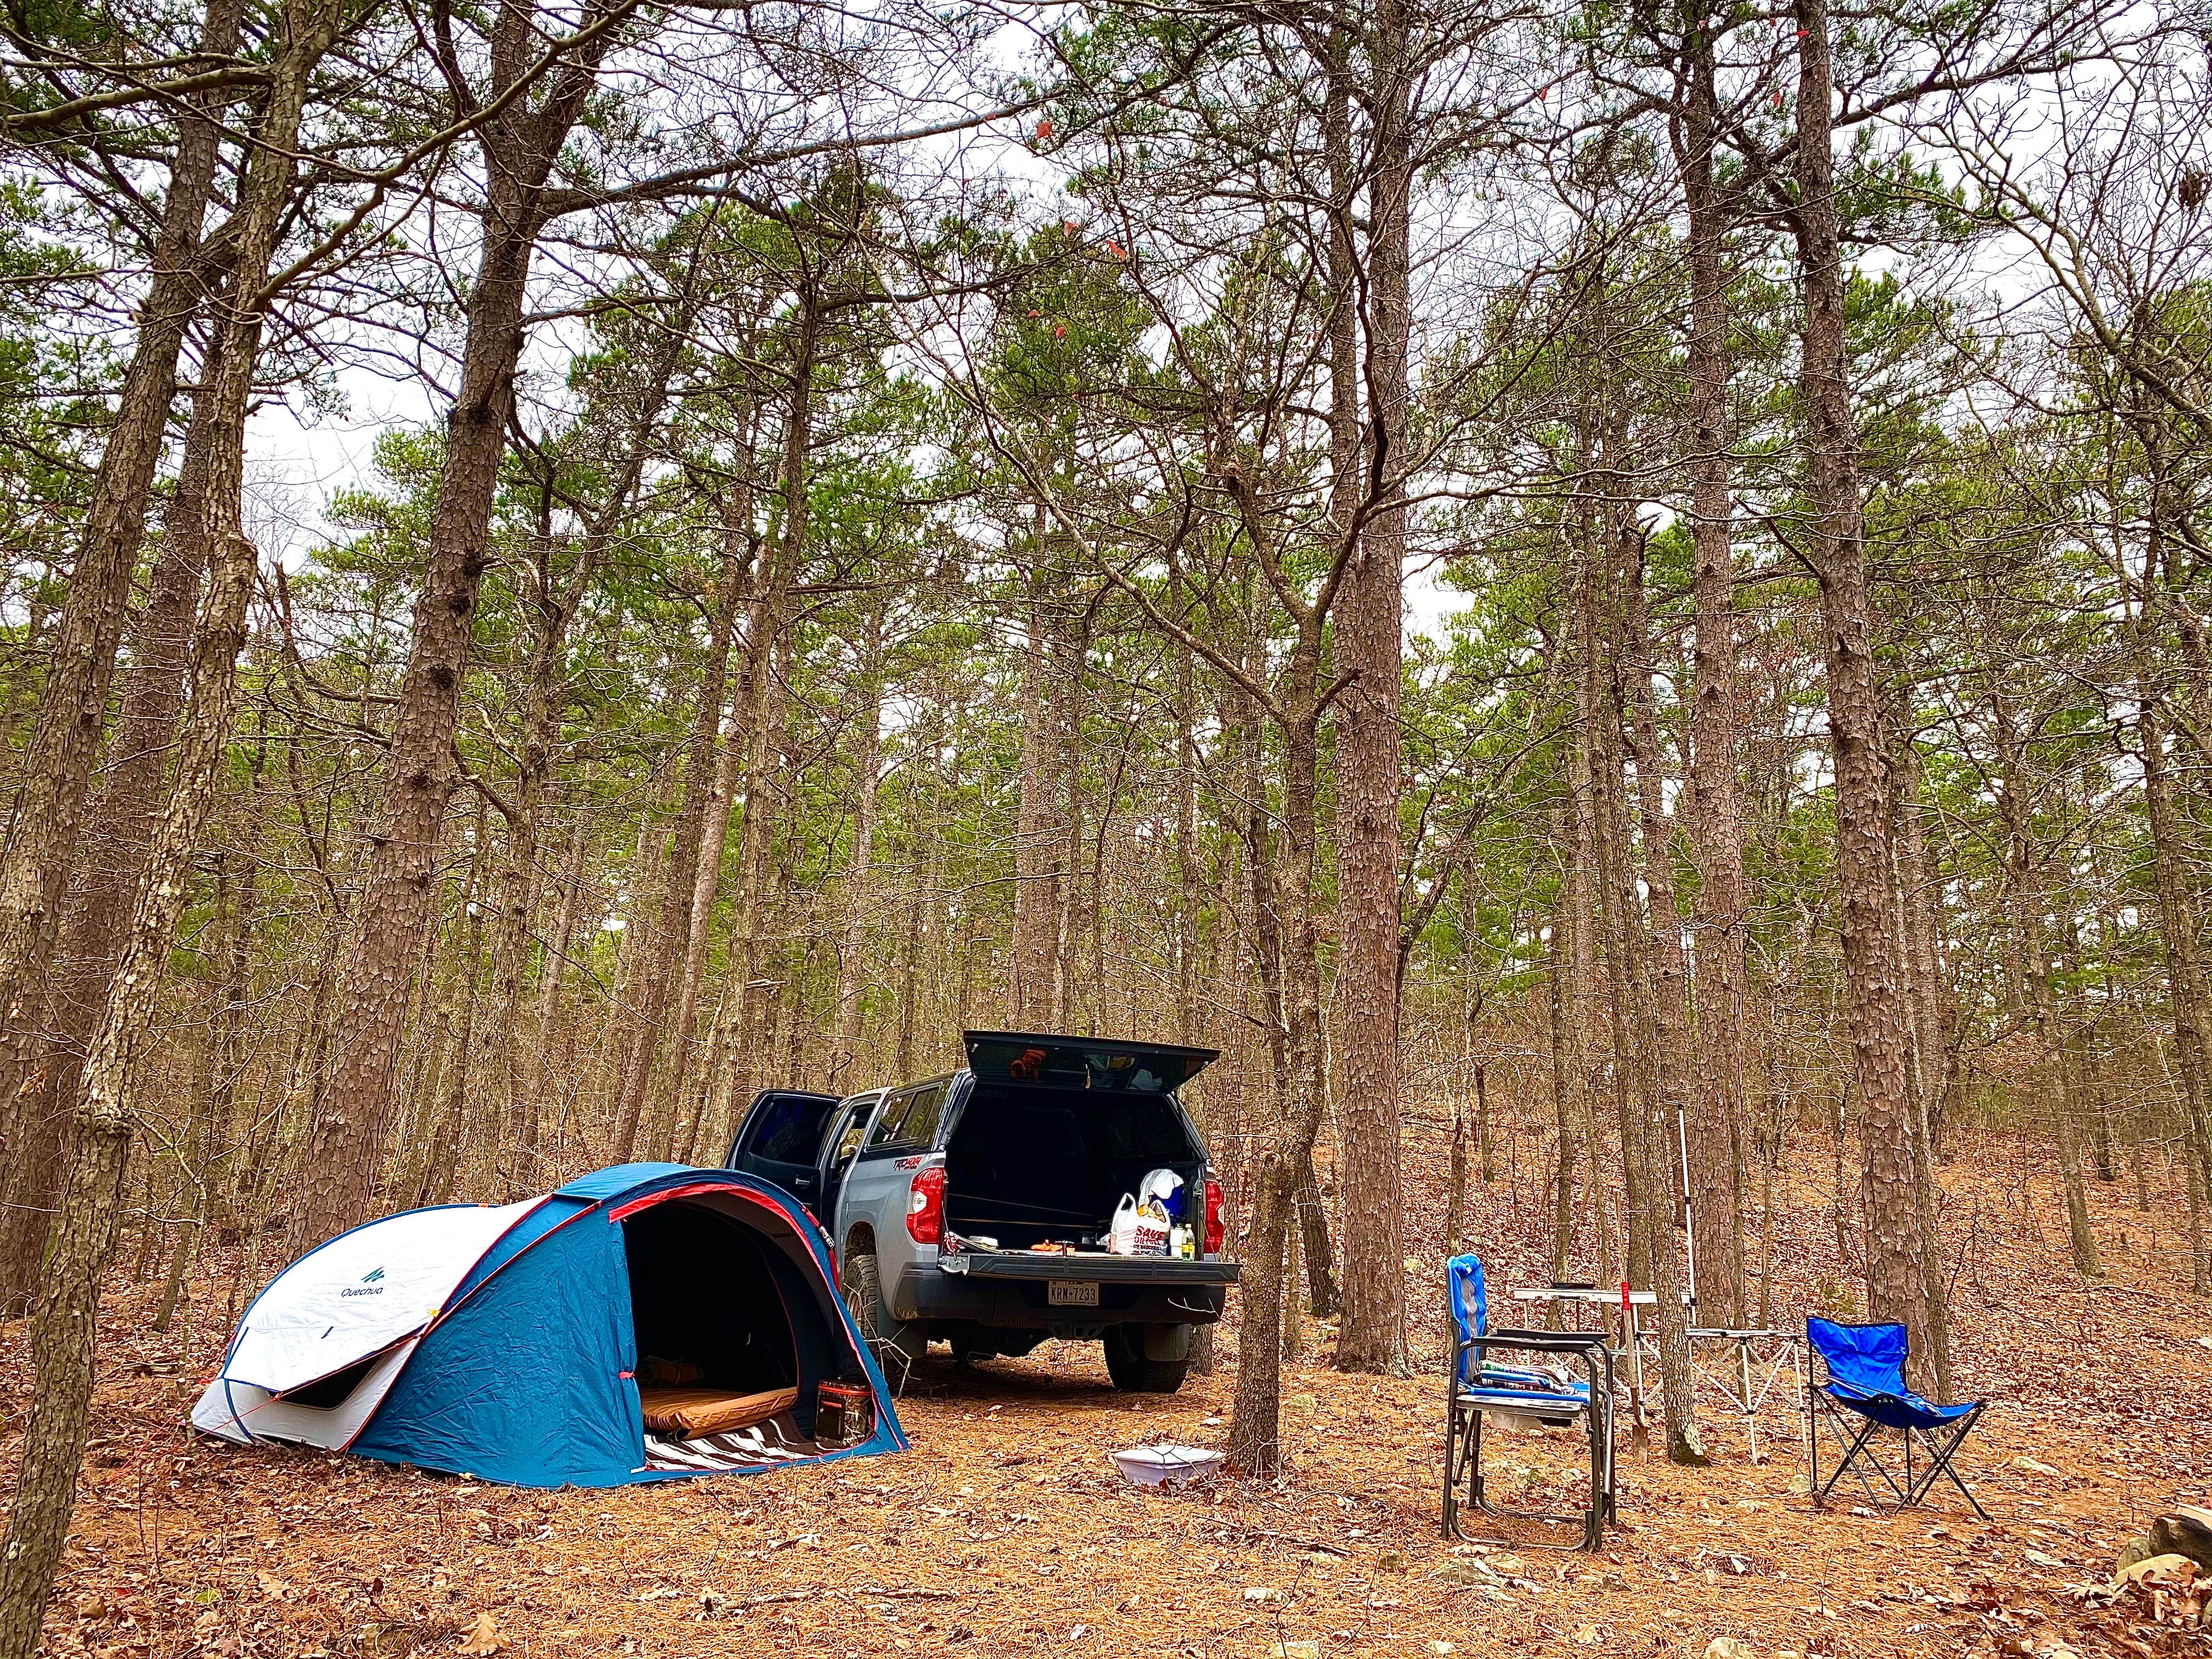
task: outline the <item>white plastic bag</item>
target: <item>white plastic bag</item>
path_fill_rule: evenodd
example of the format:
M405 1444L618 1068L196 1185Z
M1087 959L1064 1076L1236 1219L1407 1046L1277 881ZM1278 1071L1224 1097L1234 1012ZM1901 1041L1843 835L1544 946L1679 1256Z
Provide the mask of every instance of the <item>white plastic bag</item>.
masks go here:
M1134 1194L1124 1194L1109 1229L1108 1247L1110 1252L1124 1255L1163 1255L1168 1253L1170 1223L1156 1199L1140 1203Z
M1125 1194L1120 1201L1109 1229L1108 1247L1111 1253L1125 1255L1135 1255L1134 1241L1139 1210L1138 1201L1133 1194Z
M1140 1183L1137 1194L1140 1206L1155 1200L1170 1218L1177 1218L1182 1209L1181 1192L1184 1185L1183 1178L1170 1168L1156 1168L1146 1174Z
M1132 1237L1132 1254L1139 1255L1167 1255L1173 1226L1170 1217L1158 1199L1147 1199L1139 1203Z

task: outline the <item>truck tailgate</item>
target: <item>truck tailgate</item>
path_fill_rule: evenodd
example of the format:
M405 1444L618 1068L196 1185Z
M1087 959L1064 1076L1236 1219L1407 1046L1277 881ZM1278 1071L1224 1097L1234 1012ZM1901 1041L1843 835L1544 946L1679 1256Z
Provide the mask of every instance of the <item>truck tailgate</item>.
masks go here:
M1016 1251L978 1251L939 1259L939 1268L975 1278L1036 1281L1067 1280L1160 1285L1238 1283L1241 1269L1236 1261L1190 1260L1167 1256L1125 1256L1109 1254L1074 1255ZM964 1261L965 1268L950 1264Z

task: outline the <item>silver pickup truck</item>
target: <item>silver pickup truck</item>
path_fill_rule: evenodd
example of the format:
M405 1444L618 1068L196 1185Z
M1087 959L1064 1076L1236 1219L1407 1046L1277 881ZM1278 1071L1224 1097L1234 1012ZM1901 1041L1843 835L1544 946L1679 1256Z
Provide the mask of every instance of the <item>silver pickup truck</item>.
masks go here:
M1111 1380L1121 1390L1174 1392L1188 1373L1193 1327L1218 1320L1238 1266L1223 1259L1222 1197L1199 1136L1175 1092L1217 1055L1214 1050L1053 1035L977 1031L963 1034L968 1067L948 1075L843 1098L797 1091L765 1091L753 1101L730 1147L726 1165L781 1184L808 1205L836 1245L842 1290L857 1321L881 1350L910 1361L939 1340L962 1358L1025 1355L1048 1338L1102 1340ZM1160 1167L1180 1175L1190 1256L1112 1255L1104 1245L1118 1202Z

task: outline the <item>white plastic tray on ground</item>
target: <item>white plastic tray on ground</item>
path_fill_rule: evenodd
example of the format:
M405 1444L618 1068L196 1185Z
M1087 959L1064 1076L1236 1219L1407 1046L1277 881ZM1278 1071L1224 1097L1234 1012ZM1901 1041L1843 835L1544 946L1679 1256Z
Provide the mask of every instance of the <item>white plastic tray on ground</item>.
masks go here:
M1137 1484L1149 1486L1179 1483L1218 1474L1224 1462L1223 1453L1208 1448L1164 1443L1137 1447L1109 1454L1109 1460L1125 1478Z

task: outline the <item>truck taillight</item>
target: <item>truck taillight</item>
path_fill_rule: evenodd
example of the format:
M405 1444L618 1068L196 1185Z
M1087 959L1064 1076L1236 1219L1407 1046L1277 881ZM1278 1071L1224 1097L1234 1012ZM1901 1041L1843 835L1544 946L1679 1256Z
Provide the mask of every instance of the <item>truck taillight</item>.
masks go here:
M943 1165L927 1166L915 1171L912 1178L905 1224L911 1237L917 1243L934 1245L940 1243L943 1231L945 1173Z
M1218 1180L1209 1174L1204 1180L1205 1211L1203 1241L1203 1254L1210 1256L1218 1254L1224 1243L1224 1204L1223 1188Z

